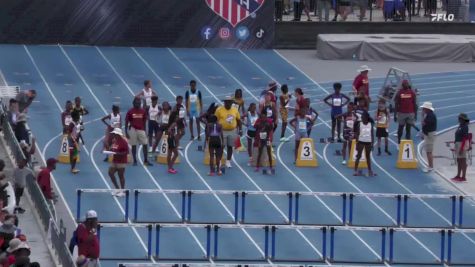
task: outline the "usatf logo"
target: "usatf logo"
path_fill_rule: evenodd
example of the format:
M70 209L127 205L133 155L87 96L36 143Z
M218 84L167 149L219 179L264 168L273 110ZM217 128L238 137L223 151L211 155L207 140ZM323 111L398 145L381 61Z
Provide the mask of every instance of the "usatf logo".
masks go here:
M431 14L431 20L432 22L443 21L449 22L450 21L454 21L454 14L441 14L437 13L439 14Z
M265 0L205 0L209 8L215 13L230 23L234 27L242 21L258 11L264 4Z

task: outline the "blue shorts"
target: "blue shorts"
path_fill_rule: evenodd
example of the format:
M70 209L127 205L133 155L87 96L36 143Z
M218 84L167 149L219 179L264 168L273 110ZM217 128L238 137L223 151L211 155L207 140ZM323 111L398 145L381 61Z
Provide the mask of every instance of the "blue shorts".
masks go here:
M197 110L190 110L189 113L190 120L192 118L198 118L199 116L199 114Z

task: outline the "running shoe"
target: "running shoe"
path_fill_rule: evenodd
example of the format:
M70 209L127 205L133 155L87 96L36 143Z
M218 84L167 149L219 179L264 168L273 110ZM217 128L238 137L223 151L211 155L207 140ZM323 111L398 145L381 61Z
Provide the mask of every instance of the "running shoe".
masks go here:
M117 195L119 191L118 189L112 189L111 194L113 196L117 196Z
M228 160L227 159L225 164L227 168L231 168L232 166L230 161Z
M453 177L455 178L451 178L452 181L456 182L460 181L461 177L457 176Z
M431 167L423 169L423 172L428 173L433 171L433 168L429 168Z
M193 141L194 140L194 136L191 136L190 139L190 141Z
M344 159L341 163L342 165L346 165L347 163L346 159L345 161Z
M153 166L153 164L148 161L145 161L144 164L144 166Z
M388 150L385 150L385 153L390 156L393 154Z
M217 173L218 176L222 176L222 174L223 174L221 170L219 169Z
M168 169L168 173L172 174L176 174L177 172L175 169L171 168L172 169Z
M124 197L125 196L125 192L122 191L124 190L118 190L119 192L115 195L118 197Z
M73 169L71 169L71 173L76 174L80 172L80 170L75 168Z
M208 173L208 176L215 176L215 172L212 171Z

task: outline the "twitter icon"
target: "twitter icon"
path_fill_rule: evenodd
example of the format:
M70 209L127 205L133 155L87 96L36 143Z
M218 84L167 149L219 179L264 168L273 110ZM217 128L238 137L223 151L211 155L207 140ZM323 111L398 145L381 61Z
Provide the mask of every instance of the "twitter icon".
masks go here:
M246 40L249 36L250 33L248 28L244 26L241 26L236 29L236 36L241 40Z

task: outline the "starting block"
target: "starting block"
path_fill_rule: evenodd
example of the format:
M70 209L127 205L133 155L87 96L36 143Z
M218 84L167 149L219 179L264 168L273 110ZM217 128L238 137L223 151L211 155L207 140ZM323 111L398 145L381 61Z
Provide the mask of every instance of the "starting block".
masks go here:
M356 141L354 138L351 143L351 148L350 153L351 157L348 159L347 166L350 168L354 168L357 154L356 147ZM367 163L365 154L365 150L363 150L362 153L362 155L359 162L358 168L367 168Z
M203 164L209 166L210 164L210 159L209 148L210 147L206 146L204 152L205 155L204 156ZM226 160L225 157L224 152L221 159L221 163L220 166L224 166Z
M414 145L412 140L401 140L399 147L398 159L396 165L397 168L406 169L416 169L418 164L417 160L415 158L415 154Z
M297 167L316 167L318 166L317 155L316 156L313 140L312 138L302 138L301 137L300 142L298 149L296 164Z
M159 154L157 155L156 162L160 164L167 164L168 147L168 143L167 141L168 137L167 135L163 135L160 141L159 146ZM179 155L176 159L175 164L180 163Z
M70 162L69 146L68 137L67 135L63 135L61 141L60 151L58 157L58 162L66 164L69 164ZM79 163L80 161L80 155L78 155L77 160L76 162Z
M265 147L262 152L261 158L261 162L260 167L269 167L269 163L267 155L267 151ZM252 155L253 155L251 164L254 168L255 167L257 166L258 148L259 147L253 147L253 151ZM272 160L273 166L276 166L277 163L275 154L273 148L271 148Z

